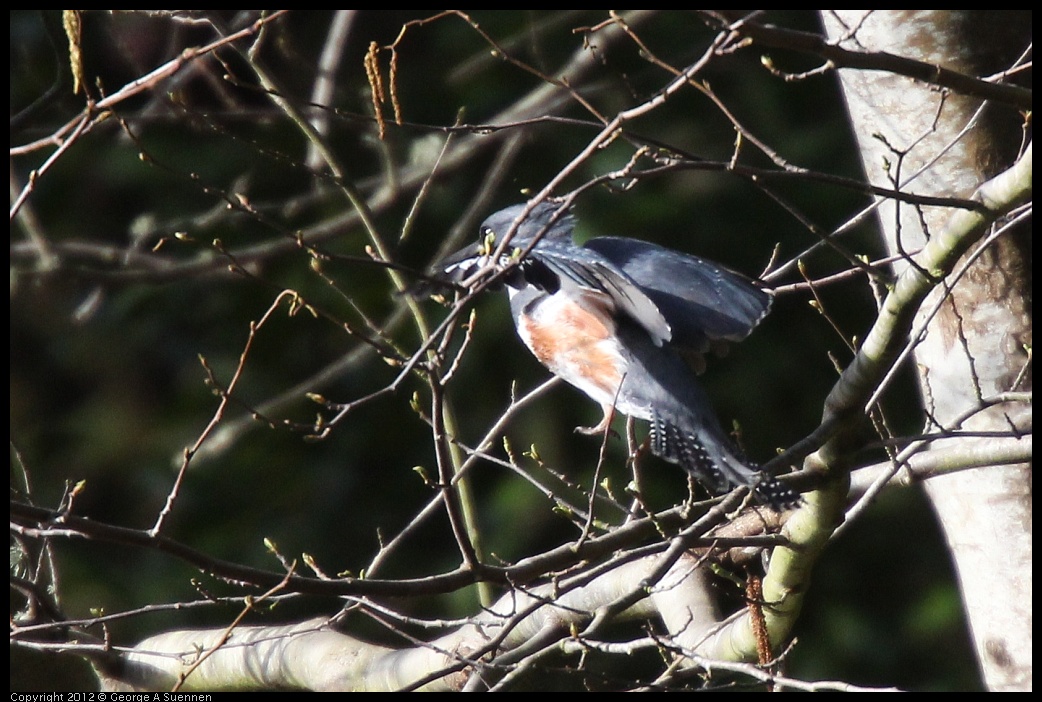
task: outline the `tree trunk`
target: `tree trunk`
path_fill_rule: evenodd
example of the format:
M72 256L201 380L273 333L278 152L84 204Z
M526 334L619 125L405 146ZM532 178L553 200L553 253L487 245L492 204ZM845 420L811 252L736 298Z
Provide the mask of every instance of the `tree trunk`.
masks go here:
M979 253L967 253L965 273L957 271L938 287L921 310L918 328L926 329L913 353L927 420L926 431L1031 432L1029 403L987 401L1030 389L1031 279L1029 225L1006 230ZM959 579L966 612L985 683L990 690L1031 689L1032 596L1031 465L1022 463L990 466L927 479L924 487L942 525ZM868 179L877 186L902 188L924 195L968 197L981 183L1010 165L1023 143L1022 117L1012 108L944 90L890 72L847 69L839 72ZM979 77L988 77L1014 66L1031 41L1031 13L997 11L823 11L823 22L831 41L851 50L887 52ZM953 209L903 204L885 199L878 209L882 232L891 253L913 252L944 227Z

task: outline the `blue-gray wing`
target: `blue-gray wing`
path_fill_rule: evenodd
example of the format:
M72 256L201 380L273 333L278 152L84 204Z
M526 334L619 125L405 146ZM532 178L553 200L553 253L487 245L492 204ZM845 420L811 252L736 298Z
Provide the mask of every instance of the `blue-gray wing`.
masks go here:
M664 312L646 290L605 257L589 250L585 251L570 242L542 240L532 251L522 267L529 282L548 289L548 279L563 288L573 286L582 290L606 295L616 310L632 319L646 331L656 346L672 340L673 332Z
M586 242L584 247L599 254L629 279L634 281L659 310L672 331L672 344L704 353L712 340L738 341L748 336L768 312L772 301L772 296L743 276L710 261L678 252L641 240L611 237L597 237Z

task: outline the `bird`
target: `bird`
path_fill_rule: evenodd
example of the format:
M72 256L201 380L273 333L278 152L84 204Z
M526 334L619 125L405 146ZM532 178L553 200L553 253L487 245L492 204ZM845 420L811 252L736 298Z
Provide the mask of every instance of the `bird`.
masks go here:
M438 265L438 275L456 284L473 284L484 271L497 271L492 283L506 288L517 333L532 353L550 371L600 404L605 416L595 427L578 429L590 433L607 431L614 411L649 422L650 452L686 470L713 493L721 494L739 486L749 487L760 502L780 511L800 504L799 494L746 459L724 431L694 372L708 351L719 343L744 340L768 313L773 299L771 293L743 276L710 261L637 239L607 236L591 238L581 246L572 241L576 219L569 208L549 201L516 204L491 214L481 225L479 241L449 256Z

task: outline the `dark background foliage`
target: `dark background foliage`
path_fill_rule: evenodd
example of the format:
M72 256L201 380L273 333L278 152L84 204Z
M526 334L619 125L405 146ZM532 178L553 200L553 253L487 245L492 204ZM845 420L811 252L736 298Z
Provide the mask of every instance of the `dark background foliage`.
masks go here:
M250 332L282 289L293 289L327 316L275 314L256 336L225 423L250 424L249 411L301 384L335 402L353 401L385 386L399 372L341 325L365 331L360 310L410 355L419 341L409 322L394 317L403 304L381 269L338 257L366 255L364 229L335 218L351 209L331 175L305 166L308 142L251 78L235 81L244 59L227 49L117 108L118 115L75 143L36 185L26 207L54 244L83 243L49 269L28 254L26 226L12 222L11 422L12 463L29 474L35 504L54 507L78 480L75 513L126 527L148 528L162 508L185 449L195 442L218 406L199 357L226 387ZM389 124L379 140L362 59L371 42L389 46L406 22L427 14L359 12L346 41L326 140L362 195L393 191L374 211L377 226L401 264L424 270L458 225L467 225L457 244L471 241L483 216L539 190L584 147L599 125L574 99L551 111L576 122L548 121L510 127L521 140L516 159L498 165L499 131L477 141L461 166L432 167L453 123L481 126L545 81L494 54L480 33L456 15L410 29L400 45L395 80L405 126ZM412 380L351 412L323 441L307 442L302 432L256 422L222 450L204 451L191 464L165 534L217 558L278 570L265 538L291 561L306 552L327 572L358 571L433 495L413 467L434 471L428 427L408 403L421 384ZM967 689L979 686L947 558L925 501L910 491L886 495L833 543L818 567L787 668L791 676L923 689ZM705 160L706 167L590 189L578 198L579 236L624 235L650 239L757 276L771 260L788 261L818 240L806 222L830 232L868 202L860 192L798 178L770 181L770 192L724 167L735 150L735 128L705 95L690 89L628 126L631 132ZM810 307L807 290L781 294L771 316L752 338L710 368L703 380L724 423L739 422L748 453L763 461L816 426L823 398L849 354L833 323L849 338L865 332L875 308L864 279L851 277L820 289L828 319ZM855 179L861 174L833 75L786 83L761 65L761 53L737 51L714 62L703 78L736 119L792 165ZM240 595L238 587L207 578L173 557L147 550L71 540L56 547L62 607L70 618L198 599L201 593ZM43 137L81 111L84 97L72 94L66 42L56 11L11 13L11 146ZM478 325L450 390L464 442L474 444L509 401L512 386L529 389L547 377L514 336L504 298L489 295L476 305ZM208 23L175 22L164 15L85 13L82 49L89 91L102 96L215 34ZM510 562L576 536L538 490L491 463L473 474L487 552ZM596 421L596 407L561 384L524 410L505 432L518 455L534 444L545 464L588 487L599 442L572 434L571 427ZM552 75L583 41L573 29L603 22L604 12L475 12L472 19L513 58ZM261 54L284 95L299 106L308 101L330 13L301 10L272 23ZM579 90L607 116L654 93L669 79L629 42L601 48L602 64ZM636 31L655 56L684 67L703 53L714 34L695 13L667 12L640 21ZM431 519L388 563L382 577L416 577L453 568L459 556L445 520ZM240 607L228 604L157 612L111 622L107 632L122 645L166 628L228 623ZM592 157L558 189L562 193L626 164L633 146L620 141ZM649 461L650 502L661 509L686 498L686 482L672 466ZM397 604L426 616L466 616L477 608L473 591ZM922 422L910 379L887 399L890 420L900 433L914 433ZM121 260L101 252L150 252L160 240L172 272L120 276ZM336 600L308 597L286 601L257 621L284 621L338 610ZM299 392L269 416L308 424L322 408ZM319 274L292 236L328 227L317 246L330 256ZM418 189L392 180L407 167L434 174L401 239ZM614 440L604 474L619 489L628 481L623 443ZM870 219L843 242L855 253L879 256ZM808 276L823 276L849 267L827 251L805 258ZM813 12L767 13L770 22L816 32ZM776 52L774 64L793 74L813 67L805 57ZM12 178L23 185L41 157L12 158ZM221 252L263 251L234 274ZM242 16L216 12L198 16L238 30ZM756 149L744 148L745 165L773 167ZM324 382L315 374L346 357L351 360ZM801 282L795 270L771 281L773 285ZM395 640L366 622L354 623L370 635ZM438 304L423 302L435 320L445 315ZM252 210L228 207L242 195Z

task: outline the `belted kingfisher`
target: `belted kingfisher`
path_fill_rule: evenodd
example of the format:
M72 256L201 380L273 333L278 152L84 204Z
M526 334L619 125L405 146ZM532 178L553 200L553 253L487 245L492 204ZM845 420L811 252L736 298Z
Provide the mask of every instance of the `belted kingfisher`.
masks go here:
M514 228L509 247L491 267L502 272L518 334L537 359L548 369L601 404L605 417L590 433L606 430L613 407L621 413L650 422L650 446L654 454L687 470L712 491L719 493L736 486L749 486L761 501L779 510L793 506L801 499L794 491L741 458L719 422L688 361L693 355L697 360L718 342L743 340L768 313L773 297L740 275L708 261L640 240L614 237L595 237L579 247L572 240L575 217L555 203L537 203L519 224L527 204L514 205L493 214L482 223L480 242L446 258L440 265L442 274L455 282L466 281L488 265L503 238Z

